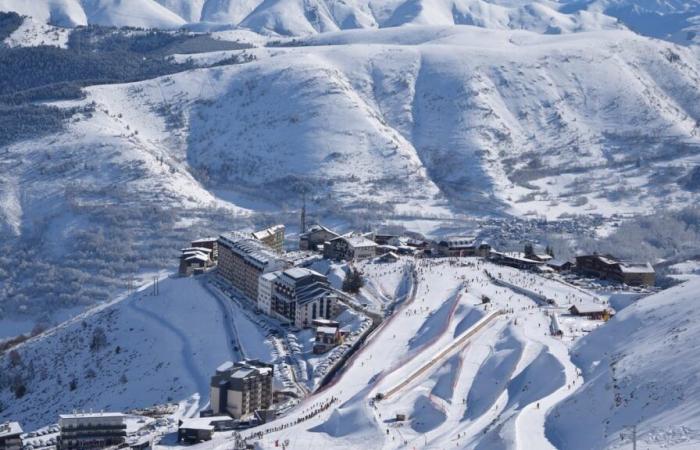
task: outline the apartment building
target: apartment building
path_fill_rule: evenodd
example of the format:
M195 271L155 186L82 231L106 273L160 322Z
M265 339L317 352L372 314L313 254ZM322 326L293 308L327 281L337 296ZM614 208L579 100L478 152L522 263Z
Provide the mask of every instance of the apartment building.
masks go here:
M236 419L244 418L260 410L268 410L272 404L272 393L273 365L256 360L245 360L236 363L227 362L218 367L215 375L211 378L210 389L210 402L212 414L227 414Z
M120 413L103 413L83 413L59 415L59 423L60 433L57 446L57 450L86 450L101 449L125 443L126 431L125 415Z
M23 443L21 437L23 430L18 422L8 422L0 424L0 450L21 450Z
M278 253L282 253L284 251L285 231L285 225L279 224L268 228L252 233L253 238L263 243Z
M629 285L638 285L653 286L655 283L655 270L648 262L644 263L633 263L619 260L611 255L592 254L594 255L584 255L576 257L576 270L583 275L593 276L603 279L608 279Z
M306 268L295 267L281 271L266 274L260 278L260 285L258 301L258 308L265 313L301 328L309 327L315 319L329 319L335 317L338 303L338 296L332 289L328 280L324 275Z
M262 274L286 268L289 264L264 243L256 239L240 233L229 233L220 236L218 240L219 257L218 268L218 273L244 294L252 301L256 303L258 296L259 278Z

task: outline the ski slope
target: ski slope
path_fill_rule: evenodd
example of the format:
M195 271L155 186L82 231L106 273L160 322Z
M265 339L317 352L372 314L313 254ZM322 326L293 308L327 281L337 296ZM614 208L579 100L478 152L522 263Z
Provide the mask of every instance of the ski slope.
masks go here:
M79 316L24 343L16 349L23 362L17 367L10 367L7 355L3 355L2 366L8 367L7 376L20 376L28 391L19 401L8 388L0 391L0 401L5 407L0 413L0 420L18 420L28 430L54 423L59 414L77 410L106 410L119 411L168 403L192 404L188 409L192 415L208 404L209 380L215 368L224 361L239 358L233 348L237 341L227 324L226 309L195 279L164 278L159 282L159 295L153 295L153 285L147 285L132 294ZM91 350L92 339L96 328L103 329L106 336L105 345ZM251 341L236 344L264 353L265 344L251 336ZM271 349L267 347L266 359L272 360ZM75 380L75 388L71 390L71 380Z
M476 259L460 260L418 260L415 264L415 280L409 296L402 300L394 314L382 324L330 385L309 397L287 415L273 422L243 433L261 448L275 448L275 442L289 442L288 449L313 448L336 449L357 448L388 449L413 448L553 448L545 430L545 417L552 407L573 393L580 382L568 352L572 340L549 337L549 309L540 309L532 299L491 283L484 270L495 271L496 267ZM368 262L359 266L370 282L391 272L391 265ZM212 442L195 445L196 449L227 448L227 435L220 434ZM556 290L561 282L543 279L534 281ZM486 308L481 303L481 295L488 295L492 301ZM406 414L406 422L396 422L396 414Z
M638 448L653 449L671 448L688 449L700 447L700 386L697 379L698 343L699 334L697 304L700 297L700 280L694 278L681 285L639 300L619 313L608 325L580 340L572 350L574 363L581 368L585 382L577 392L555 407L546 419L547 435L559 448L576 449L601 448L625 448L631 445L632 426L637 425Z

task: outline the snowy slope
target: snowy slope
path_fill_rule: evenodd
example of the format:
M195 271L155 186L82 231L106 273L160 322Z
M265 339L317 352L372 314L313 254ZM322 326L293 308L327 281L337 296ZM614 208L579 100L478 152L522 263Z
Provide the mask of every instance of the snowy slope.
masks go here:
M684 44L700 42L698 34L700 30L700 3L694 1L676 0L566 0L562 3L568 3L561 9L566 12L572 12L584 10L601 13L614 17L631 29L638 33L663 39L667 39Z
M524 29L549 33L565 33L586 30L619 28L614 19L596 11L580 10L568 14L559 11L561 5L554 1L450 0L354 0L350 1L332 0L235 0L131 0L127 1L105 0L35 0L28 2L21 0L0 0L0 10L13 10L56 25L69 26L92 24L165 28L175 28L187 23L216 24L241 27L268 34L293 35L304 35L343 29L387 27L406 25L445 25L462 24L501 29Z
M37 20L64 27L70 27L91 24L156 28L176 28L186 23L185 19L159 4L154 0L34 0L30 1L22 0L0 0L0 11L14 11L23 15L32 16Z
M440 228L445 221L470 215L537 215L643 213L662 207L692 205L697 195L678 184L700 160L698 126L700 115L698 58L688 49L618 31L546 36L528 32L459 27L413 27L335 32L311 37L294 47L269 47L243 51L258 57L255 62L191 71L138 83L88 88L84 105L94 104L95 112L77 115L63 133L13 145L0 155L0 165L12 169L0 173L1 229L8 254L19 255L29 266L9 264L9 310L32 306L57 293L62 302L95 302L93 292L71 290L57 281L68 278L80 285L94 281L102 287L123 288L133 260L155 269L174 263L178 246L190 237L277 221L296 224L302 191L309 190L309 207L319 216L353 228L389 220L408 226L420 222L427 233ZM38 295L23 282L38 269L32 263L56 266L39 286L45 294ZM219 60L237 52L193 57Z
M160 294L153 297L151 286L98 312L74 319L49 333L35 338L18 348L22 363L12 369L5 354L2 362L4 376L15 378L18 374L27 387L27 393L18 400L8 388L0 390L0 401L6 408L0 412L2 419L20 420L27 430L55 422L58 414L78 410L118 410L191 400L203 408L208 401L208 382L212 372L222 362L236 356L232 351L230 331L225 323L225 310L194 278L186 279L165 279L160 284ZM103 328L106 337L105 344L94 350L90 348L96 328ZM75 380L75 388L71 390L71 380Z
M369 338L366 345L352 358L345 369L329 386L305 400L287 415L243 434L263 433L263 437L251 439L262 449L275 448L275 442L289 441L287 448L313 448L336 449L361 448L384 449L429 448L512 448L545 449L553 447L545 435L545 411L573 392L567 386L576 383L576 370L569 357L568 347L573 343L573 329L595 329L601 323L567 317L564 339L550 337L546 313L561 312L571 303L562 302L561 306L538 308L534 300L492 283L483 271L508 273L515 279L519 271L493 266L476 259L450 260L415 260L415 272L410 295L402 300L394 312ZM359 267L374 285L396 286L396 266L364 261ZM525 287L564 292L561 283L530 275L520 281ZM228 433L220 433L212 442L198 445L197 449L227 448ZM569 290L568 302L576 302L586 293ZM481 304L481 295L488 295L493 302L489 308ZM319 406L334 400L332 408L318 412ZM393 420L399 412L409 417L403 423ZM386 394L383 400L372 402L378 393Z
M24 17L22 23L18 29L5 39L4 44L11 48L16 47L28 47L33 46L46 45L65 48L67 45L71 30L70 28L63 28L50 25L44 22L38 21L31 17Z
M574 395L550 412L547 419L547 434L558 447L568 449L617 448L630 445L631 426L636 425L641 448L697 448L700 443L700 387L697 364L700 359L697 343L700 338L700 332L697 303L700 298L700 280L694 279L682 285L643 299L622 311L606 326L580 341L573 349L574 361L583 371L585 383Z
M303 46L253 53L260 59L249 64L194 71L132 85L92 89L90 100L123 116L116 120L101 114L73 126L69 133L91 139L104 132L117 141L138 140L143 149L166 153L180 161L185 172L212 190L256 191L269 200L279 199L291 180L309 182L324 207L332 199L349 206L381 199L389 205L383 212L419 215L417 204L426 216L445 217L450 212L512 212L522 214L547 207L548 217L585 210L606 215L619 211L645 212L662 203L689 204L693 197L676 183L698 160L698 62L692 52L621 31L547 37L523 32L486 31L470 27L428 28L329 33L306 40ZM153 111L166 109L177 118L174 134ZM139 136L114 136L114 126L138 126Z

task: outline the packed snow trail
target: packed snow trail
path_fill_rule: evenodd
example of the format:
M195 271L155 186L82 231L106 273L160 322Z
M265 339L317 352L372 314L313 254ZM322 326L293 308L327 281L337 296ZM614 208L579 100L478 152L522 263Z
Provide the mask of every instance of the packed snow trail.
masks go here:
M205 407L205 398L208 403L209 387L209 380L210 374L204 371L205 369L196 365L192 359L193 352L187 336L181 331L155 313L141 306L141 303L145 301L148 297L134 298L128 302L128 306L134 310L148 317L161 326L173 334L181 344L181 358L182 364L198 387L200 395L199 408Z
M479 322L461 335L455 341L445 348L439 351L434 357L414 371L398 384L381 393L384 399L388 399L419 377L425 373L444 358L457 349L468 344L468 340L498 317L504 313L501 310L493 312Z
M574 392L578 380L576 367L571 361L568 349L561 341L550 336L544 336L526 329L525 335L535 341L542 343L550 354L554 356L564 369L565 381L560 388L535 403L531 403L521 410L516 420L516 438L517 448L525 450L530 449L556 449L545 436L545 420L548 412L558 403ZM542 317L537 319L543 328L547 329L549 318L542 313Z

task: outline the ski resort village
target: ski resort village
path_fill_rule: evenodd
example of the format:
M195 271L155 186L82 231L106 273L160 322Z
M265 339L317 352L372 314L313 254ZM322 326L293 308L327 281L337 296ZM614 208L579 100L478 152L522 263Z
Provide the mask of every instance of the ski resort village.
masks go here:
M630 423L623 410L641 401L649 411L661 410L684 394L663 379L647 380L643 391L631 389L627 366L641 363L626 360L625 345L657 345L628 322L653 320L641 311L641 300L658 315L670 298L697 294L698 282L662 291L654 287L656 274L650 263L623 261L607 254L581 255L569 261L558 259L551 249L527 242L520 252L499 251L479 236L456 236L433 240L416 233L338 232L317 223L307 228L302 214L301 232L288 241L283 224L252 232L232 232L213 237L195 237L179 250L178 273L162 273L126 294L11 347L8 368L15 378L11 396L4 394L2 416L9 420L0 430L1 449L167 448L188 447L207 449L402 448L498 448L513 442L520 448L593 448L613 444L621 448L636 441L666 445L669 429L677 441L698 443L685 427L675 428L676 417ZM616 335L609 344L593 348L591 339L607 332ZM31 370L42 378L24 379L23 360L32 360ZM669 349L656 357L682 364ZM585 417L571 421L564 412L574 409ZM65 373L53 383L40 382ZM682 344L677 335L664 338Z
M0 450L700 450L700 0L0 0Z

